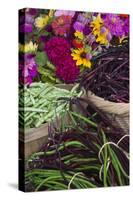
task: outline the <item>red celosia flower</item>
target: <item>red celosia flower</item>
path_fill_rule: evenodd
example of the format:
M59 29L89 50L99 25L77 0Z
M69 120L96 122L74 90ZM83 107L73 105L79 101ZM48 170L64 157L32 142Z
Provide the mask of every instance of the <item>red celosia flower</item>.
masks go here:
M80 71L79 67L76 66L75 62L72 58L71 56L68 56L68 58L64 60L63 64L62 62L62 65L56 67L56 73L57 77L58 77L66 83L72 83L78 78Z
M47 54L49 59L53 64L57 66L58 65L59 67L60 63L62 64L67 57L68 56L71 54L70 48L71 48L70 44L68 42L65 38L58 37L54 37L50 39L45 43L45 51Z
M47 54L49 59L56 67L56 75L62 80L66 83L70 83L74 82L77 78L79 74L80 70L79 67L76 66L76 64L71 55L70 47L71 49L71 47L67 40L64 38L58 37L54 37L49 40L49 41L45 43L45 50Z

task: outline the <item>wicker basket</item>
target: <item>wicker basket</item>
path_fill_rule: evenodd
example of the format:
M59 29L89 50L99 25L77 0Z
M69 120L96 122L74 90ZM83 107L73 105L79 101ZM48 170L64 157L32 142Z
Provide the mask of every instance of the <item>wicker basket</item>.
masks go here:
M86 99L89 99L95 106L108 115L108 116L116 126L122 128L127 135L129 132L129 103L118 103L112 102L105 100L102 98L95 95L90 91L88 91L87 94Z

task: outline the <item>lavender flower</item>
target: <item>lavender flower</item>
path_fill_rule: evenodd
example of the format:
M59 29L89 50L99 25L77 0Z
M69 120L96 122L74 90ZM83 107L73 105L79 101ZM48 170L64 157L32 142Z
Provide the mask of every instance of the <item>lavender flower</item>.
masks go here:
M83 14L79 14L77 20L78 21L85 25L87 25L90 21L90 19L86 18Z
M75 11L70 11L62 10L58 10L53 14L57 17L64 15L73 17L75 13Z
M30 54L27 54L27 56L26 54L20 62L19 65L19 71L20 83L25 84L30 84L34 81L33 80L37 75L37 64L36 64L34 56Z
M33 24L34 20L34 17L32 15L28 14L26 14L25 17L25 23L32 24Z
M123 22L121 18L116 14L106 14L105 18L104 19L104 24L109 30L111 34L118 37L122 37L124 34L123 26Z
M75 30L76 31L83 32L84 26L85 25L80 22L76 21L73 25L73 27Z

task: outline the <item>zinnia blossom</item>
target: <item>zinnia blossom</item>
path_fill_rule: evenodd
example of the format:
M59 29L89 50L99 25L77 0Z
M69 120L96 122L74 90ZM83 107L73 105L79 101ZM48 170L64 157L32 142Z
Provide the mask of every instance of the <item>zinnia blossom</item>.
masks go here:
M54 31L56 35L64 36L64 35L68 33L70 28L72 17L70 16L63 15L58 17L57 17L53 20L52 24L51 24Z

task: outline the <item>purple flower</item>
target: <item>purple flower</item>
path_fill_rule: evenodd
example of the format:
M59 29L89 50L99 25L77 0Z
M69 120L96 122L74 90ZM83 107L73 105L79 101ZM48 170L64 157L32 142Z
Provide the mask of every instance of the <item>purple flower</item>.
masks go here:
M19 29L20 33L31 33L32 31L32 25L30 24L26 24L26 23L22 25L21 24Z
M19 67L19 73L20 83L24 84L28 84L32 83L33 79L37 76L37 65L35 61L35 59L33 55L29 54L30 55L25 55L21 61L20 60Z
M38 11L38 9L34 8L28 8L27 11L30 15L37 15Z
M94 33L91 33L88 38L88 42L90 46L96 41L96 39L94 35L92 34Z
M26 9L25 15L24 16L20 16L19 21L20 27L19 28L21 33L31 33L32 32L34 20L34 16L30 14L29 13Z
M25 23L32 24L33 24L34 20L34 17L32 15L28 14L26 14L25 17Z
M84 26L85 25L80 22L76 21L73 25L73 27L75 30L76 31L83 32Z
M129 33L129 17L125 19L123 27L124 34L126 37Z
M89 53L87 53L86 56L87 59L90 60L92 59L92 55Z
M20 25L20 29L19 29L21 33L31 33L33 29L33 25L34 19L32 15L26 13L25 16L20 17L19 21Z
M47 25L45 28L46 31L48 32L52 32L52 26L51 25Z
M42 35L42 37L41 35L39 39L41 39L38 41L42 42L46 42L47 41L49 37L44 35Z
M110 42L112 38L112 36L110 32L108 32L108 34L106 36L107 40Z
M89 35L91 33L91 29L90 29L89 25L85 25L84 29L83 30L83 34L85 35Z
M116 14L106 14L106 16L104 18L104 24L109 30L112 35L119 37L120 36L121 38L124 34L123 27L123 22L120 17Z
M58 10L53 14L57 17L64 15L73 17L75 13L75 11L71 11L63 10Z
M83 14L79 14L77 20L78 21L85 25L87 25L90 21L90 19L86 18Z
M104 34L107 30L107 28L103 26L102 26L100 30L100 33Z

